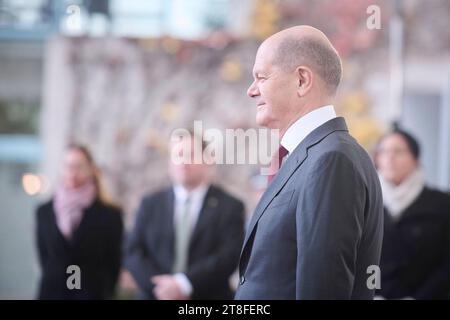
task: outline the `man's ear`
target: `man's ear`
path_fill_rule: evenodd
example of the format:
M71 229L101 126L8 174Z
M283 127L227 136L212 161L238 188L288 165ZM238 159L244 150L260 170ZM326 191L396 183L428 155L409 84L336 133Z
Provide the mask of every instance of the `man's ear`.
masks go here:
M299 97L303 97L311 90L314 79L314 77L313 73L311 69L305 66L301 66L297 67L296 72L298 83L297 93Z

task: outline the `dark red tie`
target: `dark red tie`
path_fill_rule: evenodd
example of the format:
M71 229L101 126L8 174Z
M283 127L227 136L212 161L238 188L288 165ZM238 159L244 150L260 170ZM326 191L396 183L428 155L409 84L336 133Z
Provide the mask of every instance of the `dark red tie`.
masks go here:
M281 145L280 146L277 152L272 156L272 160L270 166L270 175L268 175L268 183L269 185L272 181L274 177L279 170L281 166L283 158L288 154L288 150L286 149Z

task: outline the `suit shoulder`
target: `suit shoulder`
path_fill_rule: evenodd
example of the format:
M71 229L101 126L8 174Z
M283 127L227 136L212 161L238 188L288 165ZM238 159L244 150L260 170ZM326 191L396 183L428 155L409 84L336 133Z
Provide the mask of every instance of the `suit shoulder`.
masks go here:
M450 201L450 194L430 187L426 186L423 191L427 196L443 200L444 201Z
M166 188L154 192L145 194L142 198L141 201L141 205L150 205L156 202L160 201L166 197L171 190L170 188Z
M121 234L124 227L123 217L123 213L122 209L118 206L114 204L106 203L99 201L99 211L102 221L102 227L110 234L119 236Z
M326 148L328 149L323 149L319 152L318 152L314 158L315 164L315 166L322 166L325 164L333 163L337 162L339 163L353 165L353 160L346 151L345 149L337 148Z
M104 211L107 216L114 220L118 219L122 219L122 209L117 205L108 203L100 202L101 205L103 209L102 211Z
M51 199L38 205L36 209L36 214L39 216L45 215L49 214L53 212L53 200Z
M421 196L422 200L436 207L439 207L450 215L450 194L443 192L439 190L428 187L425 187Z
M352 181L362 186L372 186L379 189L378 183L379 184L375 169L372 164L371 160L363 155L359 156L355 150L348 150L337 148L332 148L317 152L310 161L310 168L309 177L310 179L320 181L321 177L326 177L331 178L331 176L338 178L339 176L340 181Z
M161 205L167 197L169 197L171 191L170 187L165 189L159 190L155 192L144 195L141 200L138 206L137 211L136 219L144 223L158 212L161 212Z
M54 215L53 203L52 199L40 204L36 207L35 214L35 216L34 216L37 227L42 226L49 225L53 219L52 220L52 215Z
M322 140L319 144L321 149L325 152L329 151L330 152L341 152L345 154L348 154L355 151L360 152L367 154L365 150L349 133L345 131L346 132L338 131L340 132L335 132L329 135Z
M102 206L104 210L115 214L119 214L122 212L122 208L117 204L116 203L106 202L100 199L99 198L99 202L101 206Z
M217 195L221 197L225 203L227 203L232 206L242 206L243 208L244 204L243 201L242 201L238 198L232 195L228 192L221 188L215 185L212 185L211 188L215 191Z
M362 174L363 172L372 171L372 175L376 172L371 159L367 152L351 135L346 132L338 132L330 135L324 139L323 143L321 143L314 149L316 155L315 159L319 162L324 161L339 160L342 164L351 163Z

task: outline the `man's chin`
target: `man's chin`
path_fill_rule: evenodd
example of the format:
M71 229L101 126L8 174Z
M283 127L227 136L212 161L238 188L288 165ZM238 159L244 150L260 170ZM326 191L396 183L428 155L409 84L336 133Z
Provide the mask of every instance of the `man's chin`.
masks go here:
M259 126L265 127L269 127L269 122L267 118L263 115L258 115L257 113L256 118L256 124Z

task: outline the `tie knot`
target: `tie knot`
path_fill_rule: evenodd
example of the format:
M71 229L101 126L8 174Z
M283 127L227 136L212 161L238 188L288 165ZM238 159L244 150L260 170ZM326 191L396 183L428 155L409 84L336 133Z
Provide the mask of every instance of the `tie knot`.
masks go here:
M278 150L274 153L272 157L272 161L271 165L276 171L281 167L283 158L289 153L288 150L281 145L280 145Z
M277 168L279 168L281 167L283 158L288 154L288 150L281 145L280 146L277 153L278 157L277 158L275 154L275 161L276 159L278 160L278 164Z
M281 160L282 159L289 153L288 150L281 145L280 146L278 150L279 159Z
M289 153L287 149L280 145L278 150L277 152L273 154L271 164L269 177L268 175L268 181L270 184L275 175L277 173L281 166L283 158Z

